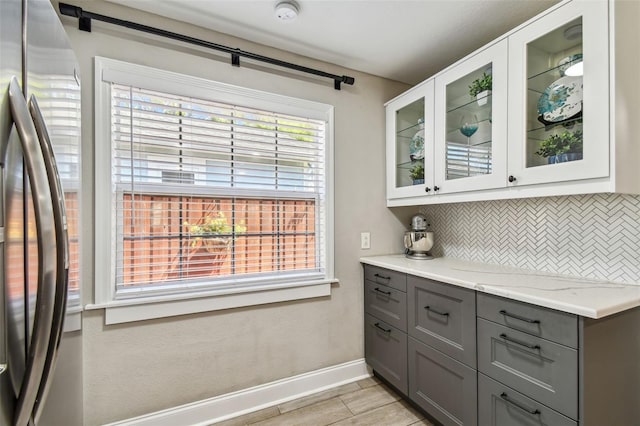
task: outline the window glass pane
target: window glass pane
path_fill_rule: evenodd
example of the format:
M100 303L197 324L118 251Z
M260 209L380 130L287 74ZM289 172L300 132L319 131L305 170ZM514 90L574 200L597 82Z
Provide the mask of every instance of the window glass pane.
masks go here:
M280 276L291 274L323 274L325 269L323 204L325 192L325 122L169 94L112 84L112 124L113 182L116 189L116 233L116 285L119 290L142 288L190 289L205 285L232 285L241 278Z

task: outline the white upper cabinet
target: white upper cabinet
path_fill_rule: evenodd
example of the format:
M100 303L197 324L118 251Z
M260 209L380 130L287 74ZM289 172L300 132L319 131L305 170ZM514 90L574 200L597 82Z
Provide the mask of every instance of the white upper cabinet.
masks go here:
M387 120L388 206L413 205L606 192L640 194L640 102L640 61L640 1L565 0L446 69L387 104ZM424 117L425 182L409 180L409 172L416 162L411 153L415 148L410 130L405 143L402 130L416 124L419 117ZM490 87L490 93L478 93Z
M435 80L435 189L438 194L504 187L506 175L507 137L507 40L502 40L438 75Z
M532 23L509 37L509 151L508 172L511 185L523 185L604 177L609 175L609 113L608 10L607 3L602 1L575 1L564 6Z
M386 105L387 175L387 199L394 199L424 195L433 192L433 135L434 129L433 98L434 82L430 80L395 99Z

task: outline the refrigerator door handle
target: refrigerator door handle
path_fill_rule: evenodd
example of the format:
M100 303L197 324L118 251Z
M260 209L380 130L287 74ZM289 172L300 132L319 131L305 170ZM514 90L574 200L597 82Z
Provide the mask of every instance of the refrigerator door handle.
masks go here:
M38 258L38 282L33 330L30 347L27 355L25 375L19 393L14 416L14 426L26 426L30 421L45 367L53 319L55 295L56 256L56 239L53 221L53 207L46 170L43 161L43 156L35 127L28 110L27 104L15 75L9 85L9 97L11 113L21 142L25 165L29 176L37 234Z
M59 346L62 335L67 301L67 296L69 261L69 248L67 220L64 195L50 137L42 114L36 98L33 94L28 101L29 111L33 120L43 154L44 164L46 169L53 206L53 213L56 242L56 280L55 301L51 333L41 384L37 396L33 412L34 422L38 424L51 383L52 376L57 359Z

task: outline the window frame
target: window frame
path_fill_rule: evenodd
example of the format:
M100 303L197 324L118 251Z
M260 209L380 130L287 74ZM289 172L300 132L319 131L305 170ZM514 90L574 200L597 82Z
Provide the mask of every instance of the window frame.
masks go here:
M87 305L86 309L107 309L106 324L133 321L177 315L330 295L331 283L337 282L334 276L334 182L333 158L334 152L334 106L241 87L149 67L96 56L94 70L95 103L94 188L95 249L94 268L95 276L94 303ZM113 236L113 227L117 223L114 205L115 195L112 181L111 122L111 83L131 85L161 92L178 93L187 96L321 120L326 122L325 139L325 204L320 206L326 219L324 234L325 272L323 277L312 279L294 276L286 278L277 277L259 278L237 288L223 287L197 288L191 291L183 289L174 293L159 294L151 292L147 296L143 290L137 297L116 297L115 267L117 260L115 252L117 242Z

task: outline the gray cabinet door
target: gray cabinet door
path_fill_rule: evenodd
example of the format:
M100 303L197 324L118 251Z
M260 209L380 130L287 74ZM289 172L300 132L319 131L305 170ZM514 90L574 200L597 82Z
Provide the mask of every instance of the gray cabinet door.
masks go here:
M558 311L482 293L477 294L477 313L479 317L549 340L574 348L578 348L578 319L576 315Z
M436 419L444 425L477 425L477 375L476 371L444 354L410 337L408 346L409 356L409 397Z
M407 281L406 274L399 272L387 269L369 265L365 265L364 268L365 279L375 283L384 285L406 292L406 285Z
M476 367L476 316L475 291L409 275L407 279L408 321L408 329L409 335L462 362L474 368Z
M366 362L378 373L401 392L407 395L407 334L368 314L365 314L365 354Z
M578 355L576 350L478 318L478 370L483 373L548 406L573 419L577 419L578 410Z
M479 372L478 377L478 425L483 426L540 426L544 425L555 426L578 426L576 422L504 385L489 378Z
M406 293L390 287L365 280L365 312L370 314L405 332L407 329L406 306Z

